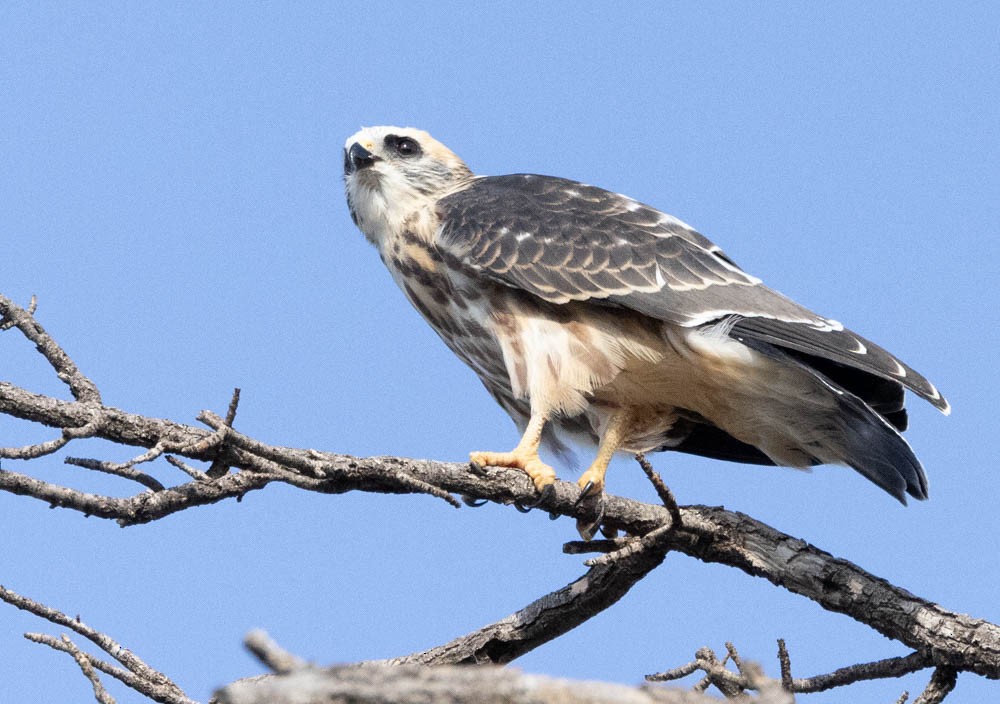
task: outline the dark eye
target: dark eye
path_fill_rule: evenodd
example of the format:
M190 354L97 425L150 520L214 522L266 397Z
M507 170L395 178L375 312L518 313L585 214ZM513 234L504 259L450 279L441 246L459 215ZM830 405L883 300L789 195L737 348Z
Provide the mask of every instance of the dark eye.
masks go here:
M422 153L422 149L417 141L410 137L402 136L390 135L385 138L385 146L394 153L402 157L407 158L418 156Z

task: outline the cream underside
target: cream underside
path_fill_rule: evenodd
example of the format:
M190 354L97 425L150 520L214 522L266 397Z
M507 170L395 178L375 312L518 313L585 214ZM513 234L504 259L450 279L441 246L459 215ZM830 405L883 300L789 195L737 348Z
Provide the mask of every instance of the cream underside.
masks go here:
M661 446L664 435L677 420L676 408L693 411L744 442L758 447L780 465L809 467L814 456L832 463L840 454L837 439L820 430L836 404L831 390L802 370L772 360L729 337L727 322L698 330L665 323L653 330L626 316L598 308L581 309L572 324L530 315L513 316L515 327L495 326L515 397L529 399L533 413L585 415L596 435L601 436L613 414L627 408L631 416L628 438L622 449L638 452Z
M757 447L779 465L808 468L816 458L826 463L841 463L842 449L836 433L830 433L830 420L836 409L835 392L801 369L769 359L728 336L730 321L704 328L687 328L667 323L652 326L625 312L578 303L572 321L557 321L541 315L533 306L521 307L509 300L502 315L480 302L450 313L455 316L470 316L494 334L496 342L444 338L451 348L482 376L486 370L479 368L476 346L499 344L513 395L530 403L532 414L575 416L583 414L596 436L601 437L614 413L626 408L631 416L628 438L620 449L639 453L663 446L664 436L678 419L677 409L693 411L741 441ZM423 305L432 305L430 293L411 286L413 293L424 298ZM393 271L394 278L403 283L400 273Z

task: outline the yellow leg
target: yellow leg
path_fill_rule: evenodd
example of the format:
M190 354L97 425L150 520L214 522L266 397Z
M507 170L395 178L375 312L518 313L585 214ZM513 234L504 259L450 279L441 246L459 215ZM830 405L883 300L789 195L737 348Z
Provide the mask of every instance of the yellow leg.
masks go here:
M610 460L626 439L630 420L630 413L628 409L621 409L612 416L601 439L596 457L590 466L579 478L578 485L586 490L587 495L603 493L605 483L605 476Z
M516 448L510 452L470 452L470 461L481 466L490 466L516 468L523 470L532 480L537 490L541 491L556 481L556 475L552 467L539 460L538 449L541 441L542 431L546 422L546 417L542 413L532 416L524 433Z

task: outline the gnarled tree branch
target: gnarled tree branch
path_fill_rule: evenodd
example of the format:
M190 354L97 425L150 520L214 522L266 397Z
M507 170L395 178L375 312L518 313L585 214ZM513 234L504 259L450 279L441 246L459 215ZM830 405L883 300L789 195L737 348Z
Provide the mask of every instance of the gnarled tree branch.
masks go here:
M0 469L0 490L129 525L157 520L191 507L210 504L281 482L312 491L334 494L350 491L429 495L460 507L454 495L505 504L535 500L535 488L523 472L495 469L472 473L467 465L392 457L357 457L336 453L270 445L244 435L233 427L239 394L234 395L224 419L205 410L197 417L207 428L139 415L104 405L97 388L34 319L33 314L0 295L0 331L16 329L33 343L69 388L73 401L36 394L9 382L0 382L0 412L59 430L59 437L47 443L0 449L0 457L38 460L86 436L137 448L137 455L125 464L69 458L67 462L142 483L146 490L125 498L88 493L36 479L28 474ZM605 497L602 521L606 535L624 532L625 538L567 545L571 552L598 551L608 554L590 561L591 570L579 581L540 600L506 620L431 651L400 658L393 662L506 662L575 626L615 601L671 551L739 569L848 616L905 645L912 654L880 664L858 665L852 675L893 676L909 668L936 667L923 701L939 701L954 684L954 673L964 671L1000 679L1000 626L954 612L901 589L851 563L739 513L705 506L679 506L645 464L664 505L658 506L613 496ZM557 516L592 521L592 507L580 505L577 485L558 482L542 508ZM151 476L152 463L162 456L185 471L186 482L175 484ZM837 678L833 675L792 682L792 691L818 691ZM734 683L706 657L707 676L723 688ZM100 670L99 662L62 643L66 652ZM209 465L203 470L189 466L184 460ZM786 687L791 674L782 666Z

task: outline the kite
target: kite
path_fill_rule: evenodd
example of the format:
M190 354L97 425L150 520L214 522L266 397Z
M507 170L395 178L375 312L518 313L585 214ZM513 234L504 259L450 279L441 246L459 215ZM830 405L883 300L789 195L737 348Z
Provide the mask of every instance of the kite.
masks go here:
M807 468L819 464L848 465L905 504L906 497L927 498L927 480L922 466L901 434L907 424L903 389L908 389L947 414L950 405L927 379L874 343L763 285L708 239L678 219L625 196L563 178L529 174L477 177L456 154L425 132L411 128L370 127L348 138L344 154L345 189L352 220L377 250L396 283L451 350L475 371L488 391L517 424L522 438L511 452L472 452L472 464L523 469L544 500L556 479L555 471L539 457L540 445L565 454L568 439L581 438L597 444L596 457L578 480L584 496L602 495L608 463L616 452L678 451L738 462Z

